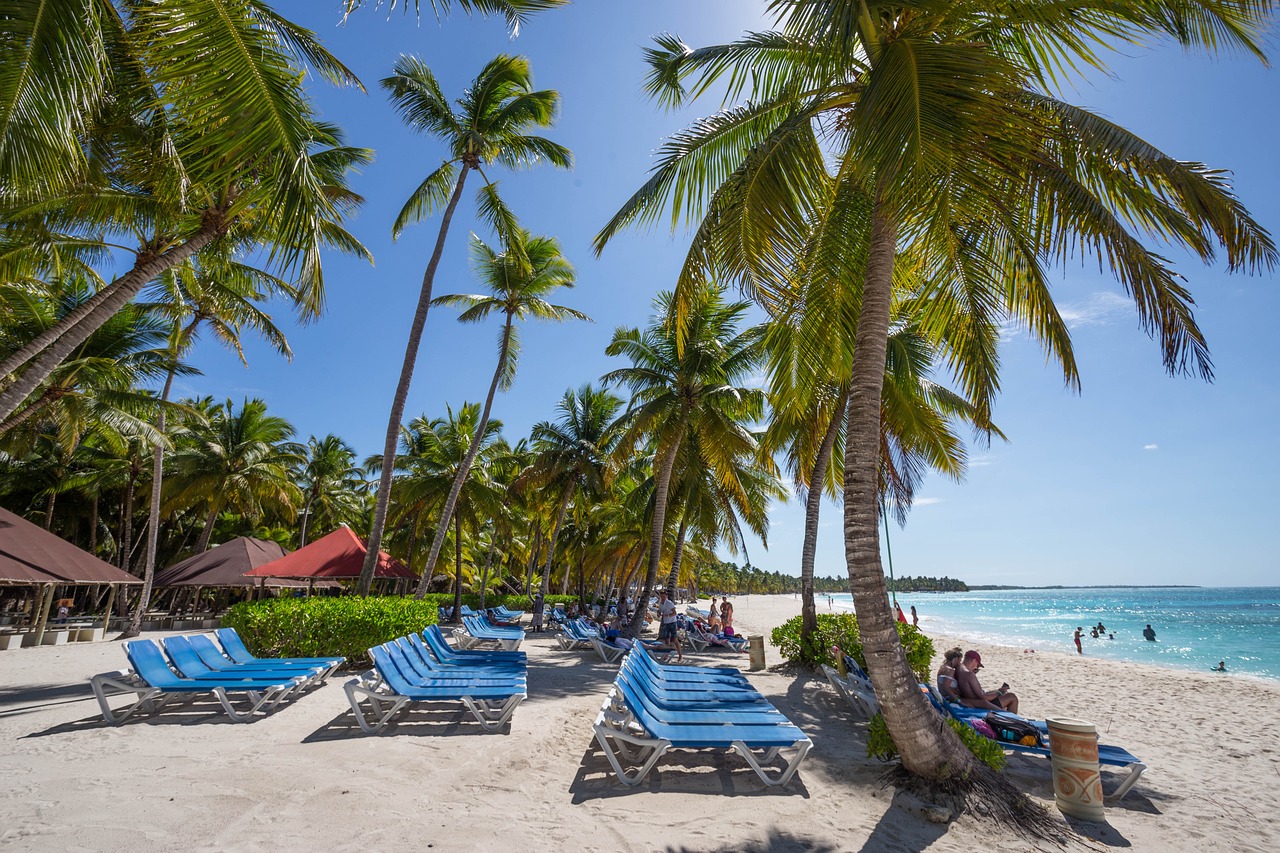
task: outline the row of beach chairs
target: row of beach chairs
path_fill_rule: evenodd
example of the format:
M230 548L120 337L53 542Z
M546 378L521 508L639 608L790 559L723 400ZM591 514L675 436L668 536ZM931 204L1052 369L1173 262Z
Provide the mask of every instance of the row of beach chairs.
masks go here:
M731 667L707 667L660 664L640 648L628 652L594 722L595 737L620 782L631 787L640 784L661 757L672 749L737 751L767 786L783 786L792 778L813 742L758 692L738 669ZM781 769L768 767L781 757L786 761Z
M149 639L130 640L123 645L132 669L98 674L90 678L91 687L107 723L118 726L138 710L154 714L178 698L194 698L203 694L213 694L233 722L248 722L259 711L270 712L286 700L321 684L346 659L341 657L260 659L251 655L233 628L216 631L217 644L211 635L181 635L166 638L162 644ZM121 709L113 708L111 701L123 695L132 695L133 703ZM233 702L232 696L242 697L240 708Z
M430 626L421 633L403 637L368 650L375 667L345 684L344 688L357 722L365 732L374 733L381 731L415 702L461 701L486 731L497 731L510 720L516 708L527 696L527 660L524 652L506 651L455 650L449 645L437 626Z
M466 605L460 605L459 612L462 617L474 617L487 616L499 622L514 625L518 624L525 615L525 611L513 611L503 606L489 608L483 611L476 611ZM448 622L452 613L452 608L439 607L438 611L439 621Z

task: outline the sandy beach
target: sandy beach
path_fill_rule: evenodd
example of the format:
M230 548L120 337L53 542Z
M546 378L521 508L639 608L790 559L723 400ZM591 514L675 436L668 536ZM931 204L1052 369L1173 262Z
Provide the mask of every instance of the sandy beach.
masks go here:
M811 737L815 745L790 786L767 790L737 755L670 752L637 790L618 785L592 737L591 723L616 669L589 653L560 651L550 633L527 637L529 696L504 734L484 735L456 703L413 713L388 734L366 736L354 725L339 678L265 718L237 726L203 702L113 727L105 725L87 686L88 675L127 666L115 642L5 651L0 660L0 848L12 850L365 850L369 849L679 851L944 851L1061 849L1034 845L967 815L941 825L922 818L923 803L880 782L886 766L865 757L865 725L819 676L780 671L777 649L768 648L769 670L750 674L754 684ZM1280 795L1280 757L1271 737L1280 721L1280 684L984 645L985 681L1011 683L1029 717L1068 716L1096 721L1104 741L1124 745L1151 768L1124 800L1107 809L1107 824L1072 824L1089 839L1077 849L1274 851L1280 848L1280 822L1271 811ZM734 620L744 633L764 633L800 610L798 600L790 596L736 598ZM1049 761L1014 755L1006 772L1017 787L1052 808ZM694 662L747 664L747 658L723 652L689 656ZM963 639L933 637L940 652ZM1114 788L1118 775L1104 769L1104 786Z

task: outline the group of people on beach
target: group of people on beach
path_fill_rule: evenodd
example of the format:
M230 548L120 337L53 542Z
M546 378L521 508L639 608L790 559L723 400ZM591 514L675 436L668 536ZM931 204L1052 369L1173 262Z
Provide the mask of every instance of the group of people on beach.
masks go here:
M977 676L977 670L983 668L980 653L975 650L962 651L958 646L945 652L943 664L938 671L936 681L938 690L946 701L958 703L969 707L1017 713L1019 704L1018 696L1011 692L1007 682L995 690L984 690Z
M1115 632L1108 632L1101 620L1096 626L1092 626L1089 630L1090 637L1094 639L1105 638L1111 640L1115 639ZM1073 640L1078 654L1083 654L1082 641L1084 629L1077 626L1073 636ZM1156 633L1149 622L1142 633L1145 640L1152 642L1156 642Z

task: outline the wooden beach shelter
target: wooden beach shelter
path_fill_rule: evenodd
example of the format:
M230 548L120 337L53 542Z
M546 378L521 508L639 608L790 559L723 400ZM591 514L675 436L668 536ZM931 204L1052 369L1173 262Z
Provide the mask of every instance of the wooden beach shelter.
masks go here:
M141 580L84 551L50 532L4 509L0 509L0 585L34 587L38 592L38 606L33 612L35 646L43 641L56 588L60 586L109 585L110 590L101 628L106 629L117 588L122 584L142 584Z
M359 578L367 549L366 543L347 527L342 526L326 536L314 541L292 553L245 573L245 577L268 577L306 579L310 583L320 580L349 579ZM379 552L374 578L392 580L413 579L417 576L384 552Z
M286 556L289 552L277 542L249 537L238 537L202 553L197 554L157 572L154 582L157 589L187 588L197 599L202 588L245 588L251 592L255 585L259 588L306 588L307 584L301 581L275 577L258 577L245 577L246 572Z

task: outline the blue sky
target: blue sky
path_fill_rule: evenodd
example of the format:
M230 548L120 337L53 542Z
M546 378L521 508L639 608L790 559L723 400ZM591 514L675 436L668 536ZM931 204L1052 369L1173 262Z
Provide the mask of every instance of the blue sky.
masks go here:
M614 366L603 351L616 326L645 324L655 292L671 287L688 239L684 232L625 233L595 259L589 240L646 177L653 152L667 135L719 105L709 100L682 112L665 112L644 98L642 49L657 32L678 32L691 46L723 41L766 26L759 3L731 0L616 2L587 0L535 19L513 43L500 23L455 16L442 24L369 7L341 26L338 2L278 1L280 12L313 30L364 81L368 94L309 83L321 114L345 128L351 143L376 149L376 160L352 181L367 201L350 228L375 255L375 266L332 255L325 261L329 308L320 323L288 328L296 358L290 364L251 340L248 370L213 342L201 342L190 359L205 375L188 379L177 393L262 397L305 436L337 433L364 455L380 451L407 330L438 222L423 222L392 243L389 227L411 189L442 160L442 147L401 124L377 85L401 53L416 53L434 69L446 93L455 97L488 60L501 51L530 56L537 86L561 91L564 111L550 136L575 151L572 173L547 168L501 176L502 192L527 229L559 238L578 271L578 287L558 300L590 314L596 322L526 327L517 384L494 405L511 438L550 416L564 389L595 379ZM1084 387L1080 396L1067 392L1036 346L1013 332L1003 353L1003 390L995 416L1010 442L971 448L971 468L962 486L932 476L904 528L890 531L897 574L951 575L973 583L1043 584L1104 583L1276 584L1277 439L1280 403L1273 329L1280 305L1273 276L1234 276L1172 253L1193 289L1216 366L1216 383L1164 375L1156 346L1144 335L1120 289L1092 263L1063 270L1054 295L1071 324ZM1097 75L1079 83L1066 97L1135 131L1174 156L1232 170L1238 193L1265 227L1280 231L1280 167L1274 154L1280 104L1277 73L1241 56L1211 60L1167 46L1117 57L1112 80ZM453 311L435 309L428 322L406 416L442 414L446 405L482 399L492 372L497 326L460 326ZM774 508L769 550L753 545L750 559L766 569L798 574L804 511L794 503ZM469 197L455 219L434 292L475 292L467 261L467 234L476 226ZM845 574L839 507L825 506L817 573Z

